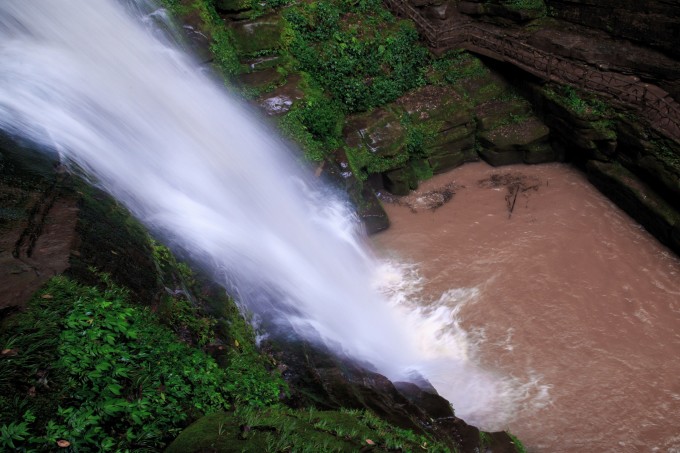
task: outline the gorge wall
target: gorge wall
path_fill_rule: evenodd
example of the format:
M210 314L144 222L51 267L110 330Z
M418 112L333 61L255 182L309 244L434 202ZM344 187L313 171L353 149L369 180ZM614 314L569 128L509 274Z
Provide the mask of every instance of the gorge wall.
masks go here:
M680 252L680 229L678 197L680 186L680 116L679 97L680 63L676 60L680 31L677 19L680 9L679 2L537 1L474 1L388 2L391 8L414 21L436 52L463 48L490 59L485 61L530 100L533 110L550 130L550 142L556 156L576 163L586 169L592 182L670 248ZM503 163L488 158L488 151L480 151L480 156L493 164Z

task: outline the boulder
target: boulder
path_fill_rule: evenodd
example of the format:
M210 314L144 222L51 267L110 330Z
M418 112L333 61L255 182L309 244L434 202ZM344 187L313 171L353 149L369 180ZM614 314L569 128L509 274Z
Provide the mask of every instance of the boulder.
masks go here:
M256 19L236 22L231 22L231 26L234 38L234 45L239 55L246 56L274 50L280 46L281 33L283 28L283 23L280 14L276 13L263 16Z
M369 112L348 117L343 132L346 144L352 147L363 148L372 154L381 157L390 157L395 156L403 151L406 137L406 132L400 120L395 114L388 110L383 108L379 108Z
M550 130L535 117L530 117L519 123L503 125L491 130L480 133L478 137L482 148L479 153L482 158L492 165L496 166L520 163L537 163L554 160L555 153L550 154L551 150L548 141Z

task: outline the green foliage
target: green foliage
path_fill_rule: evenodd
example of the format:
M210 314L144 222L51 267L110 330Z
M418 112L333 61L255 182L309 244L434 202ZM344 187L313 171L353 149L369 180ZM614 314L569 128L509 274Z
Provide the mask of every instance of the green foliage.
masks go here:
M596 117L611 116L611 109L606 103L599 99L578 91L573 87L566 85L563 85L552 88L548 88L544 91L549 97L579 116L586 117Z
M2 395L39 394L35 402L52 399L55 403L44 409L30 399L13 404L3 395L3 408L13 406L22 414L3 409L0 431L2 442L31 448L52 445L59 439L66 439L76 449L139 449L162 447L196 416L229 408L232 403L261 407L278 401L281 379L270 374L247 336L248 330L243 324L236 330L245 347L229 350L227 367L222 370L210 356L179 341L171 331L159 325L157 317L148 310L129 305L126 301L127 292L109 283L105 290L81 286L63 277L53 278L31 304L28 312L15 318L1 339L3 344L17 350L17 355L0 360ZM22 415L26 422L18 423L9 420L20 419ZM35 409L37 417L26 417ZM34 340L42 349L31 347Z
M356 148L354 147L345 147L345 151L351 168L353 172L359 179L364 180L368 177L368 174L376 173L380 173L397 168L401 167L409 161L410 157L405 148L395 155L387 157L385 156L379 156L373 153L365 147Z
M515 452L518 453L527 453L526 449L520 440L514 435L508 432L507 435L511 438L513 445L514 443Z
M676 146L673 145L671 141L651 140L652 147L650 149L651 153L655 155L660 160L667 163L671 166L680 169L680 149Z
M322 98L312 99L308 98L302 105L300 109L300 119L302 123L313 136L317 139L322 139L326 137L339 137L344 117L341 107L336 101Z
M418 43L418 35L413 25L405 21L388 28L378 26L361 28L357 26L357 12L365 11L360 19L367 22L376 21L386 13L373 2L338 3L323 1L288 9L284 15L286 20L285 45L299 63L301 69L309 73L319 85L329 92L342 106L346 112L361 111L393 101L407 90L424 84L423 68L428 58L427 50Z
M456 50L448 52L432 63L430 72L428 70L428 79L430 83L437 85L456 85L461 81L467 79L481 78L487 76L490 72L483 64L480 59L465 51Z
M178 15L184 12L186 8L182 4L182 0L160 0L160 3L172 13Z
M17 445L15 443L19 444L27 439L30 435L28 428L29 422L25 421L18 423L13 422L8 425L4 425L0 426L0 448L5 449L17 449ZM32 417L31 413L27 412L24 416Z
M502 0L502 4L512 9L520 11L522 10L533 11L540 11L544 13L547 11L546 6L543 0Z
M345 116L342 106L337 100L330 99L308 74L302 73L303 79L300 85L305 94L305 100L295 104L293 108L279 121L279 125L284 134L300 145L305 152L306 158L311 161L321 161L330 152L340 147L342 142L341 134Z
M263 410L240 409L232 413L214 414L203 418L183 432L168 449L168 453L181 452L196 452L209 447L217 452L228 451L237 443L240 451L256 452L263 451L277 452L286 451L306 452L337 451L359 451L369 447L373 451L413 451L426 450L436 452L449 451L446 447L425 436L415 434L411 431L394 427L369 412L361 410L319 411L314 409L298 410L277 407Z
M213 341L215 337L214 328L217 322L214 318L200 316L198 309L192 306L190 302L180 296L172 296L166 295L162 299L158 309L158 315L162 322L181 338L186 338L200 346L204 346Z
M483 431L479 431L479 434L480 446L485 447L487 447L491 445L491 443L492 439L488 433Z
M303 123L298 109L293 109L286 115L280 119L278 124L283 135L294 141L304 150L306 158L311 161L320 161L324 159L327 149L322 142L316 139L308 130Z

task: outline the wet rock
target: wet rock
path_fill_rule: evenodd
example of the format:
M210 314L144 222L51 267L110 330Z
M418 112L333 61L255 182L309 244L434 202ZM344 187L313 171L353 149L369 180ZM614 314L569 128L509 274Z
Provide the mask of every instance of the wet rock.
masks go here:
M62 172L58 165L57 156L49 151L42 152L0 134L0 295L0 310L15 306L22 307L37 289L51 277L65 270L69 264L70 249L75 240L75 229L78 212L76 195L72 192L69 177Z
M343 132L344 137L347 144L352 147L362 147L367 149L371 153L380 157L390 157L399 154L403 149L406 137L406 132L399 119L396 115L385 109L380 108L368 113L355 115L347 119Z
M570 22L601 30L618 37L634 40L648 46L653 46L676 58L680 57L680 49L678 43L680 16L680 5L673 1L653 1L647 0L639 1L602 0L597 2L589 0L546 0L552 16Z
M299 87L300 80L300 76L296 74L288 77L285 83L259 99L259 104L267 115L274 116L282 115L290 110L293 104L303 98L304 94Z
M521 98L514 98L516 99L504 100L494 99L479 105L475 108L475 114L477 121L478 128L482 131L487 131L496 127L505 122L511 121L516 117L527 117L531 111L531 106L527 101Z
M408 193L418 187L418 180L411 166L401 168L382 173L384 187L391 193L395 195L408 195Z
M269 55L245 60L243 63L249 70L245 72L253 72L262 70L278 66L282 61L282 57L279 55Z
M483 21L499 25L518 24L522 24L541 17L545 16L545 9L541 1L525 2L527 7L517 6L509 2L504 4L497 0L491 0L482 2L474 1L461 1L458 5L458 10L462 13L476 17Z
M680 213L661 197L650 187L628 170L616 163L608 163L591 160L587 163L588 178L595 186L641 224L662 242L676 252L680 254L680 243L678 233L680 226Z
M658 51L645 46L632 43L626 40L614 39L610 34L580 26L557 21L544 21L536 32L531 32L526 39L527 43L538 49L576 61L588 64L592 67L627 74L631 73L642 79L659 86L676 98L680 97L680 62Z
M531 117L519 123L503 125L489 131L482 132L478 137L483 147L479 152L480 156L490 164L496 166L526 162L536 163L548 161L554 159L554 154L550 155L551 149L548 141L550 130L536 118Z
M284 376L295 390L289 403L295 406L303 407L312 404L320 409L331 410L341 408L367 408L394 425L421 433L425 430L457 451L476 451L481 448L479 430L456 418L449 403L428 384L399 383L395 385L385 377L370 370L370 366L337 356L327 350L297 341L276 344L279 350L278 359L288 365ZM498 439L497 447L491 450L495 452L513 452L510 438L504 433L496 433L491 436Z
M474 146L474 134L476 129L473 110L452 87L427 86L410 92L395 102L409 114L413 124L417 127L432 131L433 135L424 147L429 173L439 173L453 168L465 162L477 160L476 154L472 150ZM399 173L384 175L386 186L391 185L398 187L399 194L407 193L400 182L408 181L408 173L415 173L416 178L423 173L423 169L413 168L403 170ZM416 161L411 167L419 165ZM408 182L408 186L413 189L412 184Z
M237 22L232 22L231 25L233 31L235 48L240 55L250 55L274 50L278 48L281 36L282 28L282 19L279 14L270 14L257 19Z
M374 191L374 186L367 181L362 181L356 178L352 171L347 157L343 149L336 150L332 159L322 164L317 170L317 175L323 178L326 182L345 191L348 195L350 200L354 206L367 234L374 234L389 228L389 219Z
M284 83L285 77L276 70L276 68L268 68L264 70L237 75L238 82L243 85L256 90L269 91Z

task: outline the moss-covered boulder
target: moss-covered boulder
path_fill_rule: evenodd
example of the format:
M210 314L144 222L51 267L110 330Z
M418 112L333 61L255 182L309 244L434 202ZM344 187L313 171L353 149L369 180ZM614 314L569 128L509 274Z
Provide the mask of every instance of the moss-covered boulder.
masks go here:
M233 22L230 24L233 32L234 40L234 44L239 55L243 57L252 56L256 56L259 54L271 53L275 51L279 48L283 24L281 16L276 13L263 16L252 20Z
M285 82L272 90L260 96L257 102L267 115L272 116L277 116L285 114L292 108L293 104L304 98L304 93L300 86L300 77L297 73L287 76Z
M562 144L566 148L573 159L580 162L590 159L607 160L612 156L617 146L617 137L615 115L612 109L605 102L592 96L569 87L560 87L548 84L546 85L529 85L531 96L534 100L534 105L547 126L551 129L554 139Z
M348 146L364 149L377 157L393 157L402 152L406 139L406 132L399 117L387 109L379 108L370 112L358 114L347 118L343 131L344 138Z
M516 123L506 124L479 134L479 139L483 148L478 152L484 160L495 166L519 163L537 163L554 160L555 156L548 142L550 130L539 120L535 117L528 117Z
M413 174L417 180L425 179L435 173L439 173L460 165L465 162L476 160L476 156L473 151L475 130L474 113L470 106L459 93L449 86L439 86L429 85L410 92L395 102L408 116L410 127L422 135L422 148L413 161L405 171L385 176L388 181L408 178L408 173Z

